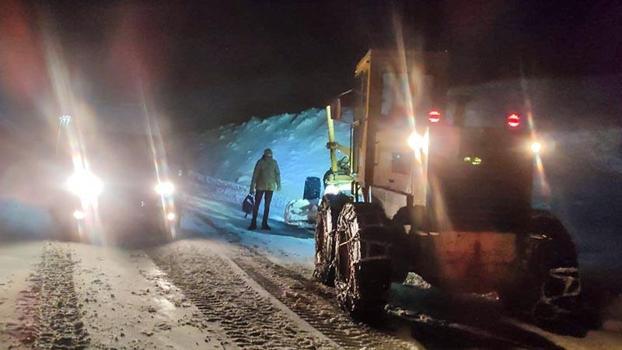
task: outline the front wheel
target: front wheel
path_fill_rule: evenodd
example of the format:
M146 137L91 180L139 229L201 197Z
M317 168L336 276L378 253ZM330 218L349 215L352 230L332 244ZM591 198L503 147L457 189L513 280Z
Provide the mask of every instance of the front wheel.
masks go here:
M315 262L314 277L325 285L332 286L334 282L335 272L335 245L337 221L339 213L345 203L350 202L351 198L342 194L336 195L325 195L322 199L317 215L315 235Z
M386 303L391 281L391 242L386 218L383 211L379 206L369 203L348 203L343 208L338 220L336 247L336 271L335 286L337 290L337 300L342 309L348 311L352 316L362 319L370 319L382 312Z

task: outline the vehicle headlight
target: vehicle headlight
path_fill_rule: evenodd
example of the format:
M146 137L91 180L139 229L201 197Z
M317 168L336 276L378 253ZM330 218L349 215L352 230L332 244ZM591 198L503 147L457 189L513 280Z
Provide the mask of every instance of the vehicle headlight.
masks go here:
M536 141L535 141L531 143L530 148L533 153L537 155L538 154L540 153L542 149L542 145L540 142Z
M75 210L73 213L73 217L77 220L79 221L84 219L86 217L85 213L81 210Z
M95 199L102 193L103 189L103 183L98 177L91 173L87 171L80 171L76 172L69 177L65 184L66 188L72 193L82 199Z
M160 182L155 186L155 190L159 195L168 196L173 194L175 190L175 187L173 183L168 181L162 181L164 182Z
M428 140L427 135L420 135L417 131L413 131L410 135L407 140L408 145L410 146L412 150L417 151L423 151L427 149Z

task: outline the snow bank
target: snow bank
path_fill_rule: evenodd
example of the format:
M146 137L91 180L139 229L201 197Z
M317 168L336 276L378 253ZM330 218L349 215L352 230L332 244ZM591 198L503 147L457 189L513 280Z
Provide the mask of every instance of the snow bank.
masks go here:
M284 114L262 119L254 118L240 125L231 124L206 132L200 139L200 153L196 169L199 173L239 185L247 192L249 187L255 162L262 156L264 148L271 148L280 168L282 179L282 191L276 194L273 200L272 216L282 219L285 207L290 200L302 198L306 176L322 177L329 166L329 154L326 148L327 136L326 116L324 109L310 109L294 114ZM349 139L349 124L335 122L337 140L346 144Z

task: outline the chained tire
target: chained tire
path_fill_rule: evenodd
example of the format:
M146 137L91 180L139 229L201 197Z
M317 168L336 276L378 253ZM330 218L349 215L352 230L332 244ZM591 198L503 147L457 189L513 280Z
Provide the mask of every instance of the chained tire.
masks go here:
M570 236L560 221L548 213L538 211L532 218L530 229L531 233L522 243L520 266L521 271L519 279L516 283L500 293L501 299L507 308L528 318L537 325L557 332L577 335L583 331L576 321L580 312L581 283L579 274L576 248Z
M384 310L391 284L391 241L390 232L387 228L387 219L382 208L374 204L366 203L348 203L343 208L338 220L336 247L336 267L335 284L338 304L355 318L367 321L375 320Z
M315 266L313 275L318 280L324 284L330 286L334 286L335 270L335 248L337 221L342 208L346 203L351 202L351 197L341 194L334 195L328 194L323 197L318 210L315 233Z

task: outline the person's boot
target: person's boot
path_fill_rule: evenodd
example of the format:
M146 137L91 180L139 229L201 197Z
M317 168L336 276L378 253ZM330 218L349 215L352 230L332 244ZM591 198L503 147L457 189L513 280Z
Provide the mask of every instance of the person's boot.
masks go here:
M268 226L267 222L263 222L261 228L263 230L271 231L269 230L271 230L270 226Z
M253 220L248 228L248 230L256 230L257 228L256 222L254 221Z

